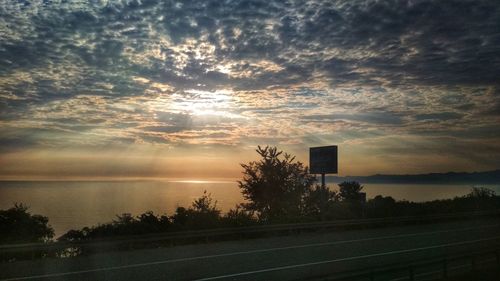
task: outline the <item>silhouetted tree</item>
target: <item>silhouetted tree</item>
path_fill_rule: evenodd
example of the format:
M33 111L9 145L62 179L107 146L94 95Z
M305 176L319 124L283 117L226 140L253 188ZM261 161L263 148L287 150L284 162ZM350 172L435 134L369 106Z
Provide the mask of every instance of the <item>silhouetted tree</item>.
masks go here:
M495 190L494 192L493 190L483 187L473 187L470 192L470 193L466 195L467 197L474 198L492 198L496 196Z
M200 213L212 213L219 214L220 212L217 208L217 201L214 201L209 192L208 195L206 190L205 190L202 196L194 201L192 205L193 210Z
M237 205L234 209L230 209L223 217L222 215L221 221L224 226L248 226L257 224L258 222L252 211L247 210L240 205Z
M346 181L338 184L339 188L339 196L341 201L345 209L350 209L350 218L354 218L363 216L364 205L364 194L360 192L364 187L354 180L350 182Z
M476 210L482 210L493 209L498 208L499 204L495 191L484 187L473 187L470 191L465 197Z
M172 221L175 227L178 228L181 226L185 226L186 225L189 218L188 209L184 207L177 207L176 211L172 217L171 218Z
M262 158L258 161L253 161L247 164L242 164L244 177L238 183L243 195L249 202L244 205L247 210L252 211L256 211L261 221L265 222L270 221L280 221L284 220L295 219L302 215L304 207L304 198L308 190L312 187L316 180L316 178L308 173L307 168L301 163L295 161L295 157L281 151L278 151L276 147L267 147L263 148L258 146L257 152Z
M136 222L137 220L129 213L124 213L120 215L117 215L115 220L113 220L113 224L118 225L129 225Z
M165 215L159 216L155 215L152 211L148 211L136 217L135 217L128 213L124 213L116 216L116 218L110 223L106 223L91 227L85 227L80 230L70 230L57 239L60 241L74 241L110 237L124 235L130 235L165 232L171 229L171 223L169 217Z
M312 218L320 220L329 220L335 218L336 204L338 204L338 194L334 191L325 186L315 185L315 187L309 190L305 199L305 215Z
M342 201L359 201L361 197L361 191L364 187L357 182L356 181L346 182L348 181L338 184L339 188L339 196Z
M211 195L204 191L204 194L193 202L191 207L189 208L178 207L175 214L171 218L174 226L180 229L196 229L211 228L219 226L220 216L220 210L216 208L217 202L212 199Z
M22 204L16 204L12 208L5 210L0 210L0 244L9 243L32 242L46 242L53 238L54 234L53 228L48 225L48 218L40 215L33 215L28 212L28 207Z
M368 217L385 217L394 216L398 213L396 212L397 204L395 199L389 196L385 197L380 195L376 195L373 199L368 200L366 207L366 213Z
M59 241L79 241L88 238L88 232L84 232L83 230L73 230L73 229L68 231L57 239Z

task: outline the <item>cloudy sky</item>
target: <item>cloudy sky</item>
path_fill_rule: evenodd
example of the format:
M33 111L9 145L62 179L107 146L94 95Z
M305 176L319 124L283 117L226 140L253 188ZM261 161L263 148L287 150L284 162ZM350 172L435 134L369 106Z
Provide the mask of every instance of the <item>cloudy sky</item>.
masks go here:
M500 2L488 0L283 1L279 0L119 1L91 0L26 1L0 0L0 178L131 177L239 177L241 170L238 164L257 158L254 150L257 145L274 145L293 154L307 164L309 146L339 144L339 174L358 175L490 170L500 166Z

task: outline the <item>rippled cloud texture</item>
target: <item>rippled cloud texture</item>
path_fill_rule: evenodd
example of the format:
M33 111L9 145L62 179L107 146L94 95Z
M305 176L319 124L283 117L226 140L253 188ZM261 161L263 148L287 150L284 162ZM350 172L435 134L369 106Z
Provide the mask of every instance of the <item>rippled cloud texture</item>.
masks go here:
M253 159L256 144L275 145L293 153L307 163L307 147L334 144L340 145L340 174L413 173L437 171L494 169L500 167L500 2L487 0L409 1L220 1L22 1L0 0L0 175L4 177L115 176L239 176L238 163Z

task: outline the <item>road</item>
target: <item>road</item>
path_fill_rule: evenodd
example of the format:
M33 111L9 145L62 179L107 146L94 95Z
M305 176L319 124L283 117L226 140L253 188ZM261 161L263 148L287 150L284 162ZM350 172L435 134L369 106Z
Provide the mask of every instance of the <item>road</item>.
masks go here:
M471 221L458 221L446 223L331 232L308 233L286 236L181 246L165 248L103 253L88 256L66 259L48 259L0 264L0 281L15 280L198 280L302 280L306 278L350 270L399 262L403 263L466 251L500 248L500 221L496 219L482 219Z

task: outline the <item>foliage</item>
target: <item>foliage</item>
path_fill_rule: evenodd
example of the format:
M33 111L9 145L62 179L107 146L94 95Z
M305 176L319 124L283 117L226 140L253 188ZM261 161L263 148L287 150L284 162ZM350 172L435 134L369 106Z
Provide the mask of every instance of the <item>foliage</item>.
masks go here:
M71 230L61 236L58 240L63 241L74 241L110 237L122 235L129 235L153 233L165 232L183 230L188 230L219 227L221 218L220 211L216 207L216 202L214 202L210 195L205 192L201 197L195 200L190 208L178 207L174 215L170 217L164 215L160 216L156 215L150 210L136 217L128 213L119 215L110 223L101 224L90 228L86 227L80 230Z
M470 192L470 193L466 195L467 197L472 198L492 198L496 196L495 190L494 192L493 190L483 187L473 187Z
M168 231L171 227L171 223L168 217L164 216L156 216L152 211L148 211L136 217L134 217L128 213L117 215L115 220L110 223L100 224L93 227L86 227L80 230L71 230L57 239L61 241L74 241L110 237L120 235L130 235L163 232Z
M346 181L338 184L339 188L339 199L344 206L344 210L345 209L350 211L344 215L348 216L351 218L355 218L362 217L363 215L365 199L365 194L361 192L364 187L355 181Z
M339 197L337 192L330 190L327 186L315 185L315 187L309 190L305 199L305 215L312 218L319 220L329 220L335 217L335 212L336 206L338 202Z
M365 213L367 217L382 217L405 216L414 216L431 215L441 213L452 213L461 212L480 211L497 210L500 206L500 197L495 195L495 191L485 188L473 188L467 195L450 199L435 200L426 202L421 202L397 201L391 197L384 197L379 195L367 202L365 209Z
M247 226L254 225L258 223L257 219L254 215L252 211L249 211L240 205L237 205L234 209L230 209L221 219L221 221L222 225L228 227Z
M346 181L339 184L338 183L339 189L339 196L342 201L352 202L353 201L359 201L361 198L361 192L363 188L364 187L357 182L355 181L349 181L351 182Z
M201 229L217 227L220 219L220 210L216 208L217 202L212 199L210 194L208 194L205 190L204 194L193 202L191 208L178 207L175 214L171 218L174 225L177 229Z
M40 215L33 215L28 212L28 207L22 204L16 204L12 208L5 210L0 210L0 244L9 243L43 242L46 242L54 236L54 230L48 224L48 218Z
M385 197L380 195L376 195L373 199L367 201L366 208L366 214L371 217L388 217L394 215L397 208L397 204L395 199L389 196Z
M240 164L243 168L243 179L238 183L244 197L249 203L244 204L245 210L256 212L260 221L267 222L289 220L299 217L303 215L304 207L304 199L309 189L314 185L316 178L308 173L308 169L300 162L295 161L295 157L278 150L276 147L267 147L263 148L259 146L256 151L262 158L258 161L253 161L247 164Z

